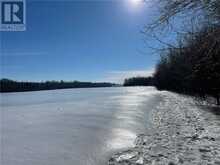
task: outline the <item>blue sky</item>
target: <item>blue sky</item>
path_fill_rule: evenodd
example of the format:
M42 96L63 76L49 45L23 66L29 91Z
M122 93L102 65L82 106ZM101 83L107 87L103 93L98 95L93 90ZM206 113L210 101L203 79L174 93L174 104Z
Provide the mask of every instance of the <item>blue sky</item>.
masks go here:
M154 17L155 13L152 8L152 4L147 4L141 3L137 4L129 0L92 0L88 1L84 0L78 1L71 0L65 1L54 0L40 1L27 0L27 30L23 32L1 32L1 78L8 78L16 80L41 81L50 80L69 80L92 81L99 81L122 82L122 78L138 75L150 75L158 58L155 54L152 54L152 50L146 47L143 41L144 37L140 32L147 23L151 22Z

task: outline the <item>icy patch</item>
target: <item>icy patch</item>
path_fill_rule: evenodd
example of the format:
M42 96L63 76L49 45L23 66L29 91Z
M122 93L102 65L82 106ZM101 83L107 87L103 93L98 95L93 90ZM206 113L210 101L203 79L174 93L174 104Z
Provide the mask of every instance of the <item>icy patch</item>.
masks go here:
M123 129L113 129L112 132L112 139L107 142L108 147L111 148L115 150L123 148L126 148L128 146L134 146L133 143L133 139L137 138L136 137L136 134L133 132Z

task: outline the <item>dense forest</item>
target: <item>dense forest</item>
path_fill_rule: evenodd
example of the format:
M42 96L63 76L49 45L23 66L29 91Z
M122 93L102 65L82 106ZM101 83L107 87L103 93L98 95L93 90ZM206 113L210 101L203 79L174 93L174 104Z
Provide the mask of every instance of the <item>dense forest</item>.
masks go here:
M180 92L198 95L203 97L208 96L212 96L216 98L219 105L220 83L220 28L216 26L211 27L205 27L204 29L190 37L186 37L185 41L185 45L181 45L178 49L174 48L170 48L168 52L163 56L161 58L160 62L157 64L155 76L156 83L155 85L160 89L165 89Z
M56 89L75 88L83 88L102 87L112 87L117 85L115 84L102 82L98 83L86 82L73 81L67 82L60 80L62 81L55 81L37 82L20 82L7 79L1 79L0 82L0 92L17 92L30 91L49 90Z
M168 0L158 0L161 14L159 19L154 23L146 27L145 33L148 35L154 32L159 33L176 32L176 42L169 43L154 35L154 38L164 46L159 49L160 59L156 67L156 70L154 75L155 85L158 89L165 90L169 90L182 93L189 94L205 98L205 97L210 96L216 98L217 104L220 105L220 26L220 0L204 0L206 1L198 0L176 0L172 1ZM175 22L176 17L184 19L183 20L181 29L176 27L180 24Z
M124 80L123 86L152 86L154 85L153 78L154 77L131 77L133 78L128 78Z

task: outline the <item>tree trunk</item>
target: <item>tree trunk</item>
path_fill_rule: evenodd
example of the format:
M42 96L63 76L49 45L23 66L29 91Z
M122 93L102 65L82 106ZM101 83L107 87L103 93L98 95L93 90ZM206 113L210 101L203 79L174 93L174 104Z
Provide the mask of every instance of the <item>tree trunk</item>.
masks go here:
M219 93L216 97L217 105L220 105L220 98Z

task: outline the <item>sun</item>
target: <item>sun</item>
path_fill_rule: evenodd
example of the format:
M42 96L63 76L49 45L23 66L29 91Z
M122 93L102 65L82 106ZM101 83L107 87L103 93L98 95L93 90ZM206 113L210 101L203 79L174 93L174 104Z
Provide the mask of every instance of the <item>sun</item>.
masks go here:
M143 0L129 0L132 6L133 5L135 6L140 5L141 2L143 2Z
M142 12L144 8L145 4L145 2L149 1L151 0L122 0L124 3L125 7L129 12L136 13Z
M130 8L137 9L141 7L143 3L144 0L127 0L129 3Z

